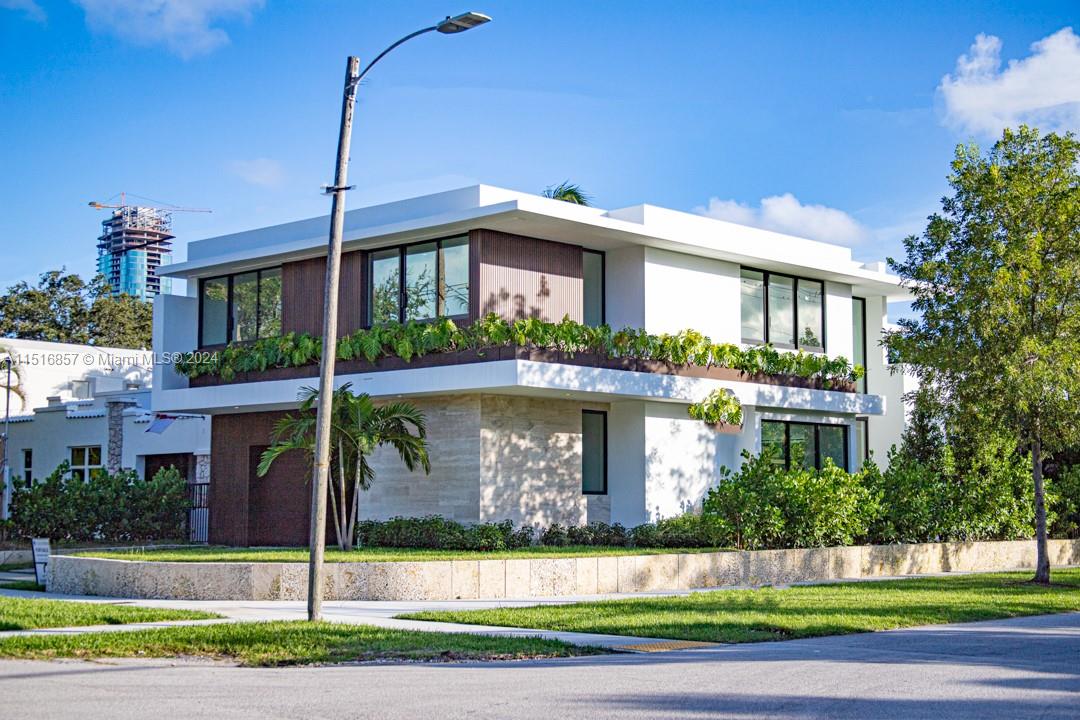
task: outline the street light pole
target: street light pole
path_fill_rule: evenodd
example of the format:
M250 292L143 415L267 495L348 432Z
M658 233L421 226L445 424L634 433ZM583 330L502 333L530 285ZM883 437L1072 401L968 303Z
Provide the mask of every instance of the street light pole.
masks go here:
M6 367L5 402L5 418L3 438L3 447L2 464L3 472L0 478L3 483L2 493L0 493L2 500L2 515L4 519L8 519L10 512L10 504L12 495L10 466L9 468L10 418L11 376L13 359L10 354L6 354L0 361L4 363Z
M345 209L345 192L351 188L347 184L349 153L357 85L377 62L394 49L412 38L434 31L444 34L456 34L488 22L490 18L479 13L471 12L453 17L448 17L440 23L411 33L391 45L373 59L361 73L358 58L350 56L347 63L334 185L326 188L325 192L333 197L325 283L323 332L316 420L316 434L310 519L309 546L308 620L321 620L323 562L324 558L327 493L329 474L330 431L337 339L337 315L341 249Z

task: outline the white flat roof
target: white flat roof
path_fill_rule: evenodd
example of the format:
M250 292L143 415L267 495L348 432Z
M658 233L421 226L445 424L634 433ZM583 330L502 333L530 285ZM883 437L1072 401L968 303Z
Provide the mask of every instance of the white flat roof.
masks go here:
M451 235L482 228L575 244L600 250L639 245L745 264L770 270L796 272L814 271L815 277L851 284L865 292L899 300L910 297L897 277L886 272L883 263L862 263L852 259L850 248L645 204L614 210L586 207L516 191L484 185L478 185L347 211L342 242L346 251ZM161 268L160 275L195 278L325 255L329 223L329 215L190 242L187 261Z

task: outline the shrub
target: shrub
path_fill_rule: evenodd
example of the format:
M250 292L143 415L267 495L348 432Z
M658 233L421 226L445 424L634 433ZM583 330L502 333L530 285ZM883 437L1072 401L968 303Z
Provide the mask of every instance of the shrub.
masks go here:
M1061 538L1080 538L1080 465L1073 465L1063 470L1058 478L1050 483L1048 487L1054 518L1050 525L1050 536Z
M529 546L532 542L533 530L530 526L515 530L512 521L466 525L437 516L427 516L419 518L396 517L386 521L362 521L357 523L357 544L361 546L458 550L499 551Z
M543 531L540 537L540 544L547 546L556 546L560 547L570 545L569 531L558 523L553 523Z
M29 487L15 489L12 498L11 511L14 534L20 537L48 537L55 540L80 542L97 541L144 541L183 538L185 533L189 500L185 481L174 467L162 469L150 481L142 481L133 470L124 470L114 473L95 471L84 481L71 479L69 465L65 462L44 480Z
M637 526L632 531L633 545L638 547L661 548L693 548L712 547L716 548L730 546L730 537L726 530L716 517L688 513L677 517L662 519L655 523L649 523Z

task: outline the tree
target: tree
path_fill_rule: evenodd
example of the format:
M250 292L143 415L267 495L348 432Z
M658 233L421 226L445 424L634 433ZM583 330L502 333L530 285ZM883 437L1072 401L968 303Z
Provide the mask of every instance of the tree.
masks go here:
M21 385L21 368L12 358L10 370L10 385L8 381L9 376L6 362L0 360L0 396L4 396L0 402L6 403L8 394L19 399L21 404L25 403L26 398L25 393ZM6 356L11 357L11 350L0 344L0 358Z
M1041 134L1035 129L1006 130L1001 138L985 156L976 146L958 146L949 179L953 194L942 199L942 211L931 216L924 234L905 239L906 260L889 262L915 296L913 307L922 317L904 320L885 341L926 383L940 388L952 422L964 424L971 431L986 427L1008 431L1022 449L1030 451L1036 516L1037 562L1034 582L1050 582L1043 472L1043 458L1080 440L1080 153L1080 144L1072 134Z
M9 287L6 295L0 298L0 336L24 339L129 348L149 348L151 344L152 309L149 304L127 295L112 296L103 276L98 275L88 284L78 274L69 274L63 268L40 274L36 287L23 280Z
M348 550L352 548L359 505L359 491L368 489L376 476L369 462L370 455L382 445L395 449L410 472L421 466L426 474L431 471L426 442L426 427L424 414L408 402L396 402L377 406L367 393L355 394L351 392L351 383L347 383L333 393L331 416L330 456L331 460L329 493L339 549ZM315 443L317 389L306 387L301 391L298 415L287 415L276 424L272 434L272 445L262 454L257 471L259 477L265 476L276 459L285 453L296 450L303 451L313 462Z
M592 198L582 190L579 185L571 183L567 180L555 186L549 186L543 191L542 195L547 198L559 200L574 204L589 206L591 202Z

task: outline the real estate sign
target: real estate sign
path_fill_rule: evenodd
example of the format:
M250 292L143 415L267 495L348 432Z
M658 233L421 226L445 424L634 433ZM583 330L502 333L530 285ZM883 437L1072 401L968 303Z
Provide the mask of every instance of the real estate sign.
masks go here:
M43 585L46 583L47 569L51 552L50 547L50 542L48 538L34 538L32 541L32 551L34 564L36 583Z

